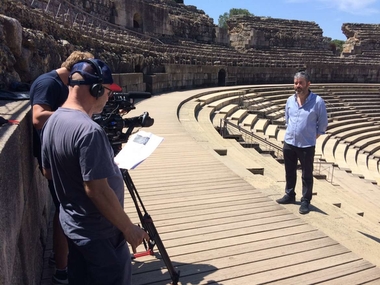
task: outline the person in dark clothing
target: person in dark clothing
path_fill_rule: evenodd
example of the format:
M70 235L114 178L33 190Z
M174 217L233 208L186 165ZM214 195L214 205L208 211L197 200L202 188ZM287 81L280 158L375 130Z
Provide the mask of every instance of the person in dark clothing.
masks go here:
M79 62L73 66L69 79L69 93L68 98L65 102L49 119L44 126L42 132L42 160L45 177L52 179L60 204L59 218L64 232L68 239L69 250L68 265L69 285L131 285L131 257L126 240L131 245L133 252L136 252L136 247L149 238L148 234L138 226L133 224L123 209L124 201L124 181L121 171L115 163L113 149L103 128L92 119L93 114L100 113L114 91L121 91L120 87L113 83L111 70L105 63L97 59Z
M60 68L41 75L35 80L31 86L30 93L30 101L32 108L33 136L33 152L38 161L42 173L41 150L40 132L47 119L66 101L68 94L68 79L72 66L77 62L84 59L93 58L92 54L88 52L74 51L70 55L62 64ZM52 199L56 208L53 221L53 247L54 257L50 260L56 267L56 271L53 277L53 284L68 284L67 273L67 261L68 249L66 237L64 235L58 218L59 204L52 181L48 179L48 184Z

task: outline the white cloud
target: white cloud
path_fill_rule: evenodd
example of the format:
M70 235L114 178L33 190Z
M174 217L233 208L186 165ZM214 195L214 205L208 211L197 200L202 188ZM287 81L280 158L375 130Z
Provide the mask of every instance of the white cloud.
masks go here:
M373 6L378 1L374 0L325 0L321 0L321 1L330 3L337 7L340 10L348 13L355 14L361 14L365 15L374 14L380 12Z
M326 4L325 9L337 9L343 12L358 15L371 15L379 13L379 8L375 7L378 1L379 0L315 0L317 1L309 0L285 0L289 3L293 3L320 2Z

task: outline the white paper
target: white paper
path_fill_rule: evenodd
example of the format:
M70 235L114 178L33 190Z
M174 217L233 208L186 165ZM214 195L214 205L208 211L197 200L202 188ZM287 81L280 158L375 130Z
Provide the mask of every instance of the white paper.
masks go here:
M115 162L120 168L130 170L136 167L148 157L150 156L163 140L163 138L155 135L149 132L139 131L129 137L128 142L124 146L120 152L114 158Z

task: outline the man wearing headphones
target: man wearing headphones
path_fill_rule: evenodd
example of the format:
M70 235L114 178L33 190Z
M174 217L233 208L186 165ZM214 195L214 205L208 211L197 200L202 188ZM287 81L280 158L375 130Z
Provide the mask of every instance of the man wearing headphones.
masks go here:
M62 64L60 68L50 71L39 76L32 84L30 92L30 101L32 108L33 134L33 152L38 161L42 173L40 131L47 120L65 101L68 95L68 86L67 88L68 79L72 66L77 62L81 60L95 57L89 52L74 51L69 56ZM50 258L49 263L55 264L56 270L52 278L53 284L56 285L67 284L67 263L68 247L66 238L63 232L58 218L59 212L59 204L52 181L48 179L48 185L55 207L55 212L53 222L53 248L54 258Z
M148 241L149 237L145 231L133 224L123 209L124 199L124 181L120 170L114 162L114 154L106 134L100 125L92 120L92 115L101 112L113 91L122 91L119 86L114 84L110 68L103 62L97 59L81 61L73 66L69 79L69 94L65 103L49 118L42 131L42 162L45 175L52 178L60 204L60 222L67 237L69 246L68 273L70 285L97 284L105 285L109 284L120 285L126 285L131 284L131 268L130 255L126 240L130 244L134 252L144 239Z

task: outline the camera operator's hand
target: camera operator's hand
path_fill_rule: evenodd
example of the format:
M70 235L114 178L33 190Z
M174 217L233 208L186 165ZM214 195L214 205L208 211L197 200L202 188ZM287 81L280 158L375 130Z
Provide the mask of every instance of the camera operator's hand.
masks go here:
M128 216L124 211L116 195L111 188L110 188L106 178L102 179L89 181L84 181L85 189L86 193L91 200L102 214L114 225L123 232L123 234L126 240L131 246L134 253L136 252L136 248L143 242L143 238L144 239L149 242L149 236L144 230L132 223Z
M133 224L124 232L123 233L125 238L127 242L131 245L133 253L136 253L136 248L142 243L145 238L146 242L149 242L149 235L144 230L137 226Z

